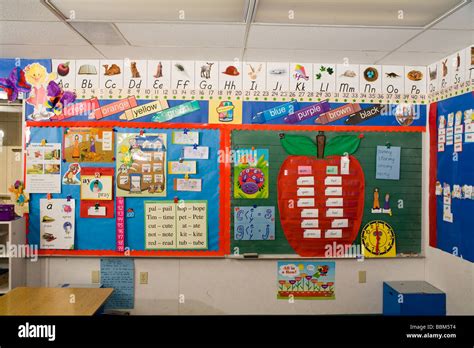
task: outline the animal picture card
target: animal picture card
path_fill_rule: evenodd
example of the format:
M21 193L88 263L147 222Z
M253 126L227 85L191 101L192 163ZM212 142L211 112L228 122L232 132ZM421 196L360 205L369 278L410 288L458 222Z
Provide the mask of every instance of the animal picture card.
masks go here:
M275 207L271 206L240 206L238 207L234 207L234 240L275 240Z
M57 143L43 144L35 143L37 144L29 144L26 149L26 190L30 193L61 193L61 144Z
M63 143L64 147L63 158L68 162L114 162L114 133L112 129L106 128L67 128L64 133Z
M302 261L297 262L293 261L278 261L277 285L278 289L277 296L278 299L288 299L291 295L294 299L317 300L329 300L335 299L335 262L324 262Z
M75 219L75 201L72 199L40 199L40 249L74 249Z
M82 167L81 172L81 181L80 190L81 196L80 217L85 218L114 218L114 203L113 188L114 168L106 167Z
M269 188L268 190L269 180L269 153L268 149L239 149L235 151L234 158L234 198L253 199L268 198Z
M116 161L117 171L117 196L124 197L143 197L147 196L166 197L166 165L167 135L163 133L141 135L137 133L119 133L118 137Z

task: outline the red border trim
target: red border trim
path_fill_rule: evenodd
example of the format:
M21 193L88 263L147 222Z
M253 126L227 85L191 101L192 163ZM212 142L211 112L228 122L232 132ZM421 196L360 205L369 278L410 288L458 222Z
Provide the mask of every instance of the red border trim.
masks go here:
M29 121L25 124L29 127L96 127L107 128L118 127L122 128L167 129L179 128L200 129L219 129L222 131L226 130L229 132L232 130L276 130L299 131L316 131L320 130L324 131L355 132L359 132L363 131L368 132L426 132L426 126L341 126L313 125L298 126L290 125L260 124L240 124L236 125L206 124L182 123L161 123L139 122L103 121L74 121L76 122L61 121L41 122Z
M436 102L429 104L429 115L428 119L429 135L429 148L430 146L429 155L429 201L429 244L432 248L437 246L437 206L435 190L436 186L437 170L437 103Z

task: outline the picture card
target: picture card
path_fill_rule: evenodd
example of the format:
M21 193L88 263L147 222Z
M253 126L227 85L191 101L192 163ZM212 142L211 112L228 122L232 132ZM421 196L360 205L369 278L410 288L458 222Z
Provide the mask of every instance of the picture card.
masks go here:
M234 240L275 240L275 207L271 206L239 206L234 208Z
M61 143L47 143L43 144L35 143L27 145L26 152L26 191L30 193L61 193L61 183L62 179L61 174Z
M63 158L68 162L114 162L114 131L110 128L66 128L63 138L64 149Z
M80 192L81 196L81 200L91 200L95 201L102 200L113 200L113 172L110 171L111 168L92 167L83 167L82 170Z
M75 201L72 199L40 199L40 249L64 249L69 250L74 249L75 219Z
M80 177L81 167L79 163L70 163L68 169L63 176L62 183L64 185L79 185L81 184Z
M242 148L235 151L234 155L233 178L233 186L234 198L247 199L261 199L268 198L269 194L269 149L262 149Z
M81 195L80 208L80 218L113 218L115 213L115 206L113 189L114 185L114 178L115 172L114 168L108 167L82 167L81 172L81 182L80 191Z

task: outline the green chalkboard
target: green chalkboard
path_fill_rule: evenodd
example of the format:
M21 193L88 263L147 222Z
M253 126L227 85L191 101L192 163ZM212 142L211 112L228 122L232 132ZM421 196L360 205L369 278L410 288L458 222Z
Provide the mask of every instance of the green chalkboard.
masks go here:
M421 252L421 238L422 218L421 211L422 189L422 135L418 133L374 132L366 132L357 151L353 155L359 160L365 175L365 195L364 214L362 219L361 228L368 222L374 220L384 220L392 226L396 234L396 240L397 254L415 254ZM269 254L277 254L284 255L296 253L286 240L280 222L277 200L277 178L280 167L284 160L288 156L280 144L279 131L241 131L237 130L232 132L232 149L246 148L269 149L269 197L265 199L231 199L231 253L236 254L256 253L260 255ZM274 206L276 214L275 227L275 240L255 241L234 240L234 206L264 206ZM388 144L401 147L400 170L400 180L380 180L375 178L376 168L376 147ZM373 190L377 186L381 193L381 204L383 204L383 194L390 193L390 201L393 214L372 214ZM305 135L314 140L318 132L297 131L293 132L285 132L285 134ZM327 141L335 136L345 134L359 134L347 132L325 132ZM354 243L360 245L360 230L359 235ZM400 200L402 200L403 207L399 208Z

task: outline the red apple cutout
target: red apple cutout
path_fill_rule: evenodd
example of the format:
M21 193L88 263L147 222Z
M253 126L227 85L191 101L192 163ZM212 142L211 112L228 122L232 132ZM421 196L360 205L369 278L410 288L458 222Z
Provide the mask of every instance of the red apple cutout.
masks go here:
M305 136L291 135L281 135L281 144L289 155L284 161L280 169L277 181L278 203L281 224L285 235L289 243L296 253L305 257L330 257L341 256L341 247L350 247L358 235L364 208L364 173L358 160L350 154L355 152L360 144L361 136L353 135L342 135L334 137L325 144L325 136L321 131L318 137L318 147L312 140ZM348 174L341 174L341 159L349 160L349 169ZM326 186L325 181L329 176L341 183L330 183ZM329 216L328 209L336 209L339 216ZM343 198L336 206L326 206L333 204L334 200L328 201L333 198ZM331 174L326 171L329 165L333 171L337 166L337 174ZM315 193L310 194L313 188ZM314 215L317 208L317 216Z
M58 65L57 70L57 71L60 76L64 76L68 75L68 74L70 70L69 66L69 62L65 62L67 63L62 63Z

